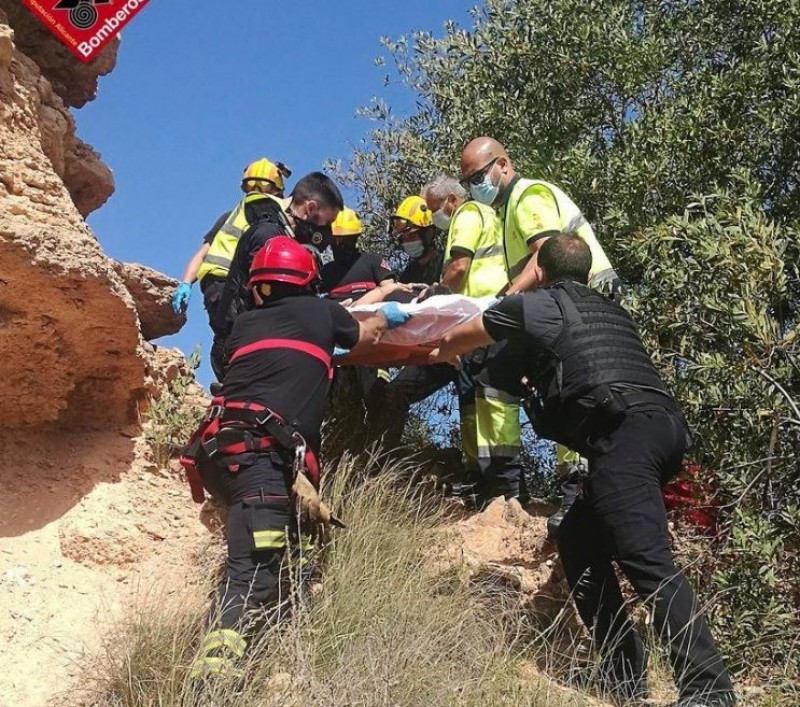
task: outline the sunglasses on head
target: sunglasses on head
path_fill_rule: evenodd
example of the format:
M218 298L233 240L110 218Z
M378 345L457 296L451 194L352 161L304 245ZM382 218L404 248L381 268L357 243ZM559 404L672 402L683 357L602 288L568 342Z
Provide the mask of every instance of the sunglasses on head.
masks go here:
M459 180L459 182L463 188L468 189L469 185L474 185L476 186L482 182L485 176L500 157L495 157L483 167L479 169L467 176Z

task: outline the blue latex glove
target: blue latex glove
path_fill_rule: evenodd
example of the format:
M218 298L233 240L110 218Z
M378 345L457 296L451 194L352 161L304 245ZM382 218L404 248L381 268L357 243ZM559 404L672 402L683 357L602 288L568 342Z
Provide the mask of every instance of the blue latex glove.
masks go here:
M397 302L390 302L383 305L381 309L387 320L387 325L389 329L392 329L400 326L410 319L411 315L401 310Z
M333 357L339 356L343 356L349 353L350 353L350 349L343 348L338 346L335 346L333 353Z
M175 313L180 314L185 311L188 306L192 291L192 287L191 283L184 281L179 284L174 293L172 299L172 306Z

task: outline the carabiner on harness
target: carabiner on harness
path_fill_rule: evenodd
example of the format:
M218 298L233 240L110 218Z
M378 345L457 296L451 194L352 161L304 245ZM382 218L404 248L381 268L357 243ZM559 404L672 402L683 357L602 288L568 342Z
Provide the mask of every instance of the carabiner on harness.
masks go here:
M306 448L305 440L298 433L297 437L301 440L294 449L293 476L295 479L300 474L305 473L306 465Z

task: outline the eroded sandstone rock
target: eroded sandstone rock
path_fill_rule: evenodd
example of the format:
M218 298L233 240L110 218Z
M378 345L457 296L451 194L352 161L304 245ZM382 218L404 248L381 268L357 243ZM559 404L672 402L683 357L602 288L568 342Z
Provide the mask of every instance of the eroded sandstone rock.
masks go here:
M16 109L2 115L4 127L19 128L19 138L25 143L31 130L35 131L40 155L29 157L22 179L31 180L31 173L52 173L65 186L81 216L85 217L104 203L114 191L114 182L112 172L101 160L99 154L75 136L75 121L67 106L79 107L95 97L98 76L111 70L115 62L117 44L87 65L77 59L20 3L13 0L0 0L0 41L0 91L4 92L3 108ZM9 34L12 28L15 51L9 58ZM19 159L24 156L12 146L3 146ZM15 120L17 125L9 125L9 119ZM14 186L19 188L20 182L14 179Z
M53 38L20 3L0 0L0 213L0 426L16 428L58 423L64 426L102 429L136 422L146 391L145 376L151 351L143 342L136 303L114 261L107 257L82 217L106 200L114 188L111 173L93 150L75 137L75 123L64 101L77 105L94 96L97 76L114 66L108 59L84 66ZM178 327L167 304L163 318L156 311L169 284L151 272L141 280L142 297L147 333ZM134 288L135 276L127 281Z
M565 605L568 593L561 566L557 559L555 544L547 538L546 519L555 508L543 502L533 502L523 507L516 499L506 500L501 497L496 499L482 512L469 515L448 527L449 538L444 555L447 564L466 573L471 582L491 592L499 592L524 611L545 623L554 618Z
M107 74L115 67L120 38L113 39L92 61L85 63L81 61L63 44L18 0L0 0L0 12L5 13L6 19L2 22L16 28L18 36L16 43L18 49L33 60L40 68L43 75L66 104L73 107L81 107L96 97L99 77Z
M175 314L171 305L172 294L179 282L175 279L140 263L116 263L115 267L133 297L140 319L142 335L147 341L178 332L186 321L185 314Z

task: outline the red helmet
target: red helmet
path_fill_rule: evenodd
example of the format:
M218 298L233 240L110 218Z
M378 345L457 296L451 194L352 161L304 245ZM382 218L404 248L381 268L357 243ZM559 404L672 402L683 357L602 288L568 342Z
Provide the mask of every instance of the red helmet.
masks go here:
M253 287L259 283L280 282L306 287L319 278L319 271L316 257L311 251L293 239L284 235L271 237L264 246L254 256L251 266L248 287Z

